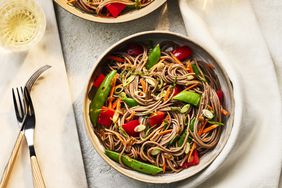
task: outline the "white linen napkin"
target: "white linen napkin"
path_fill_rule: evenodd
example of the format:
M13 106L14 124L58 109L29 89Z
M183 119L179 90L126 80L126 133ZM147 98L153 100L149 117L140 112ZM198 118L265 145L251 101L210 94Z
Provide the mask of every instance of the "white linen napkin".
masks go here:
M228 150L224 150L212 164L195 179L183 181L179 185L183 187L192 187L200 184L208 177L210 178L199 187L243 187L263 187L270 188L279 186L279 180L282 164L282 140L281 99L278 82L273 62L261 31L251 4L248 0L179 0L179 4L180 8L188 35L199 43L214 55L226 67L226 71L230 72L230 65L236 69L240 83L236 81L232 84L240 84L243 92L244 100L243 107L245 111L237 140L229 155ZM280 68L277 73L282 73ZM211 172L216 169L216 174ZM281 53L281 43L279 47ZM223 164L219 165L222 160ZM228 158L224 159L228 154Z
M44 74L45 78L40 80L38 84L34 87L31 93L35 110L36 117L35 144L38 160L42 173L47 188L61 188L65 187L70 188L86 188L87 184L75 121L64 62L52 1L38 0L37 1L45 11L47 22L46 32L41 42L33 48L27 52L17 53L10 53L0 52L0 130L0 175L1 177L9 158L15 142L19 129L15 115L12 99L12 88L24 85L33 72L43 65L48 64L53 66ZM28 148L24 140L19 153L7 187L18 188L29 188L33 187Z

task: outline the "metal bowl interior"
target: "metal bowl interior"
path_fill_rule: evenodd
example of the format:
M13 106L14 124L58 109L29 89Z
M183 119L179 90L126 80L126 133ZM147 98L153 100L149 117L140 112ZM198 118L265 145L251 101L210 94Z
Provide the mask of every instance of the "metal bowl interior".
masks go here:
M67 3L67 0L53 0L63 8L69 12L81 18L91 21L103 23L119 23L126 22L140 18L152 12L157 9L167 1L165 0L156 0L151 3L147 6L143 8L130 11L127 13L123 14L116 18L110 18L100 17L87 13L82 12L82 11L77 8L72 6Z
M96 150L105 161L111 166L121 173L127 176L144 182L155 183L169 183L179 181L190 177L198 173L204 169L213 162L220 153L226 144L229 137L231 133L233 124L234 116L234 111L235 105L232 85L228 76L226 72L222 66L205 50L200 46L188 38L184 36L178 34L167 32L160 32L153 31L147 32L139 33L132 35L122 40L115 44L111 47L101 56L93 70L89 78L85 93L84 106L84 117L86 129L88 133L90 139L93 145ZM226 125L225 125L218 144L215 148L201 157L199 165L191 167L182 171L178 173L170 173L162 174L155 176L148 175L144 174L128 169L123 168L117 163L108 158L104 153L104 148L95 134L92 127L89 116L89 106L90 102L88 95L91 89L93 81L105 68L107 63L105 56L118 49L123 47L126 43L134 41L147 41L150 40L157 42L166 41L172 41L179 44L189 46L197 57L203 59L207 62L213 64L215 67L215 71L220 81L221 86L224 93L225 107L230 113L229 117L226 121Z

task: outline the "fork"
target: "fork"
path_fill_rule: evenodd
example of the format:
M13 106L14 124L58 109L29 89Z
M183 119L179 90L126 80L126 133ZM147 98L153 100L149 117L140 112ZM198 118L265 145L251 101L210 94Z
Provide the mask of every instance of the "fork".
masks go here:
M15 160L20 147L24 136L24 122L26 115L26 111L24 108L24 104L23 100L24 96L23 95L23 91L22 87L20 88L12 89L13 100L14 104L14 108L16 113L16 117L19 124L21 128L16 140L14 147L11 154L8 162L6 166L1 180L0 187L2 188L6 187L8 181L11 173L11 171L14 165L14 162ZM15 89L17 94L17 96L15 93Z
M25 86L25 88L26 86L29 92L30 92L32 87L35 82L43 72L44 72L50 68L52 67L49 65L45 65L41 67L35 72L33 74L26 83Z
M43 177L41 173L40 169L35 150L34 145L34 131L36 122L34 109L33 106L31 98L29 93L27 87L25 87L24 92L24 98L26 113L26 117L23 125L26 139L28 146L30 155L30 159L32 168L33 181L34 187L39 188L45 188L45 185Z

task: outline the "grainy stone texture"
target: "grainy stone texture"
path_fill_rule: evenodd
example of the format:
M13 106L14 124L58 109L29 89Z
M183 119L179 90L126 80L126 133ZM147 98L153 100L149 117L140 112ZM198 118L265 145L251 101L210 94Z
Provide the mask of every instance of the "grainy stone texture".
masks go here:
M55 4L56 13L64 55L74 107L83 156L87 177L89 187L120 187L124 188L135 187L173 187L173 185L155 185L143 183L129 178L117 172L104 162L92 146L87 136L87 134L83 124L82 109L82 103L84 90L89 75L92 68L100 54L113 44L123 38L132 34L143 31L159 29L168 29L171 31L186 34L182 18L181 17L177 1L171 0L167 4L167 9L163 15L162 13L164 7L138 20L120 24L104 24L87 21L77 17L67 12L59 6Z

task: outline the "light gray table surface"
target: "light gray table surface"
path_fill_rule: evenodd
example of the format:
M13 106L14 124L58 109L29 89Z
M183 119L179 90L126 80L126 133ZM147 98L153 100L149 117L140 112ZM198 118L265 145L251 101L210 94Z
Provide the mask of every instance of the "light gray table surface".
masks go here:
M84 89L91 70L100 54L113 44L123 38L132 34L143 31L159 29L159 22L171 31L186 34L182 18L179 9L177 1L172 0L168 2L167 9L167 13L164 17L162 14L162 8L144 17L134 21L120 24L104 24L87 21L77 17L69 13L54 3L61 40L66 66L76 119L85 168L89 187L120 187L124 188L129 187L175 187L175 185L155 185L143 183L129 178L117 172L102 160L102 158L98 155L88 139L86 131L83 124L82 109L82 104Z

